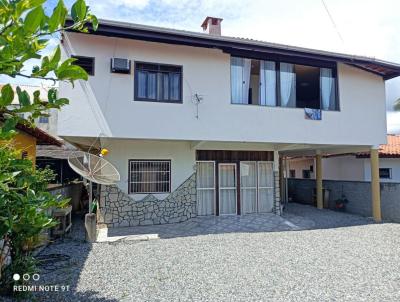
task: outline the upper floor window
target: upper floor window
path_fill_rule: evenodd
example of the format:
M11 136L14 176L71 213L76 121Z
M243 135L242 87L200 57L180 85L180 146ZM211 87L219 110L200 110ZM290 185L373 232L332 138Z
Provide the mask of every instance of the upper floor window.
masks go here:
M94 74L94 64L95 60L93 57L77 56L74 55L70 57L77 59L73 64L82 67L87 73L89 75L93 76Z
M146 101L181 103L182 101L182 66L178 66L159 64L135 62L135 100Z
M309 108L327 110L337 110L339 109L336 97L336 85L335 70L332 68L319 67L288 63L243 58L235 57L231 57L231 91L232 103L239 104L246 104L302 108Z

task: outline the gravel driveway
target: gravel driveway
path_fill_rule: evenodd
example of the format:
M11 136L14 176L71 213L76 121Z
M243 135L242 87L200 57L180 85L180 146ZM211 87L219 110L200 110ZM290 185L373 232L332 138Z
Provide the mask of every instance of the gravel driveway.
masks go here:
M212 234L136 242L98 243L91 245L72 239L67 239L63 242L54 244L45 250L45 254L68 254L71 258L67 261L59 262L58 269L47 273L43 270L39 284L57 284L70 285L70 292L45 293L35 294L39 301L400 301L400 224L371 224L370 220L351 215L335 213L326 210L320 211L306 206L302 212L296 207L285 216L292 221L301 220L302 213L314 221L313 229L297 231ZM80 232L75 228L75 236Z

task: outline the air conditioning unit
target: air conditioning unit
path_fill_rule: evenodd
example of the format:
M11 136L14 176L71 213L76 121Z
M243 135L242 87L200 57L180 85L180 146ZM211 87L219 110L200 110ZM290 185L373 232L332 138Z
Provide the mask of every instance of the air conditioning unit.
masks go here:
M111 61L111 72L116 73L129 74L131 69L131 61L127 59L119 58L112 58Z

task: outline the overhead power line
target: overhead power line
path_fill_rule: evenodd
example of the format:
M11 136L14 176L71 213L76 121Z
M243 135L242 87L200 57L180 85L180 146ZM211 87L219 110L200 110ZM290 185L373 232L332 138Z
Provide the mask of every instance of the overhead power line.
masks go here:
M331 14L324 0L321 0L324 7L327 13L334 28L338 36L343 44L344 44L344 40L338 28L337 27L332 15Z

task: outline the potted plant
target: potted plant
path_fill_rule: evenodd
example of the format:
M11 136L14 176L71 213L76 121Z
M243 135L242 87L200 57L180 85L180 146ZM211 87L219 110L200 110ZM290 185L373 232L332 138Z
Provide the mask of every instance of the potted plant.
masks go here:
M335 210L344 212L346 208L346 204L349 202L345 195L342 192L341 198L340 198L336 200L335 201Z

